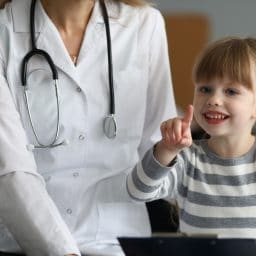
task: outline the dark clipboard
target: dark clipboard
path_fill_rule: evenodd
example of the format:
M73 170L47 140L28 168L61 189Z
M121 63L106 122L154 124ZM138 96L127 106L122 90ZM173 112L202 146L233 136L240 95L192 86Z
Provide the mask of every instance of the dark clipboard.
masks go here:
M256 239L225 238L219 238L213 235L195 235L191 236L177 235L156 235L158 236L146 237L119 237L118 239L121 246L126 256L207 256L256 256Z

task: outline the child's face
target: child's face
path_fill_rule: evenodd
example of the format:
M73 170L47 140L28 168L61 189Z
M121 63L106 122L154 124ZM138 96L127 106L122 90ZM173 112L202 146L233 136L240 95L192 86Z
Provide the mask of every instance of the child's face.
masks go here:
M256 119L256 105L254 92L248 89L244 86L240 84L227 81L220 81L216 80L209 83L200 83L195 86L194 101L194 115L197 122L211 137L220 136L229 136L245 134L250 134L253 125Z

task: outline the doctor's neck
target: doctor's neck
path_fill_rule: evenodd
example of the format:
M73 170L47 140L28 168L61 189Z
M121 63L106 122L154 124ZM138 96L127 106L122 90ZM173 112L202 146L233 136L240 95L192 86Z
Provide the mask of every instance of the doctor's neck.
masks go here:
M74 27L78 28L85 29L88 23L92 11L94 6L94 0L53 0L55 1L49 0L40 0L43 7L45 11L57 28L62 30L67 31L74 28Z

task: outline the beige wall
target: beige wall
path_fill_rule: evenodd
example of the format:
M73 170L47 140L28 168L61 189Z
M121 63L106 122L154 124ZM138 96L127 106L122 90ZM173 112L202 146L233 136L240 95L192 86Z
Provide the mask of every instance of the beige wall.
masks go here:
M172 77L176 102L178 107L184 110L188 104L192 104L193 96L192 69L197 56L204 46L208 43L209 39L210 29L210 25L207 17L206 16L187 13L181 14L167 14L163 17L165 17L166 26L169 48L170 61L171 63Z

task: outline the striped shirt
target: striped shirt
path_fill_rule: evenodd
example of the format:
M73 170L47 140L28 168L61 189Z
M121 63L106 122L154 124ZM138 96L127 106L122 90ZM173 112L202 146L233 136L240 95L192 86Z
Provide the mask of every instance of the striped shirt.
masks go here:
M255 161L256 157L256 145L253 146L249 152L242 156L234 159L224 159L211 152L207 145L207 140L199 140L193 142L192 146L181 151L175 159L170 167L161 166L153 157L153 151L148 151L141 165L128 176L127 183L128 192L134 199L142 201L148 201L160 198L176 199L179 205L180 217L180 231L188 233L203 233L218 234L219 237L249 237L256 238L256 165Z

